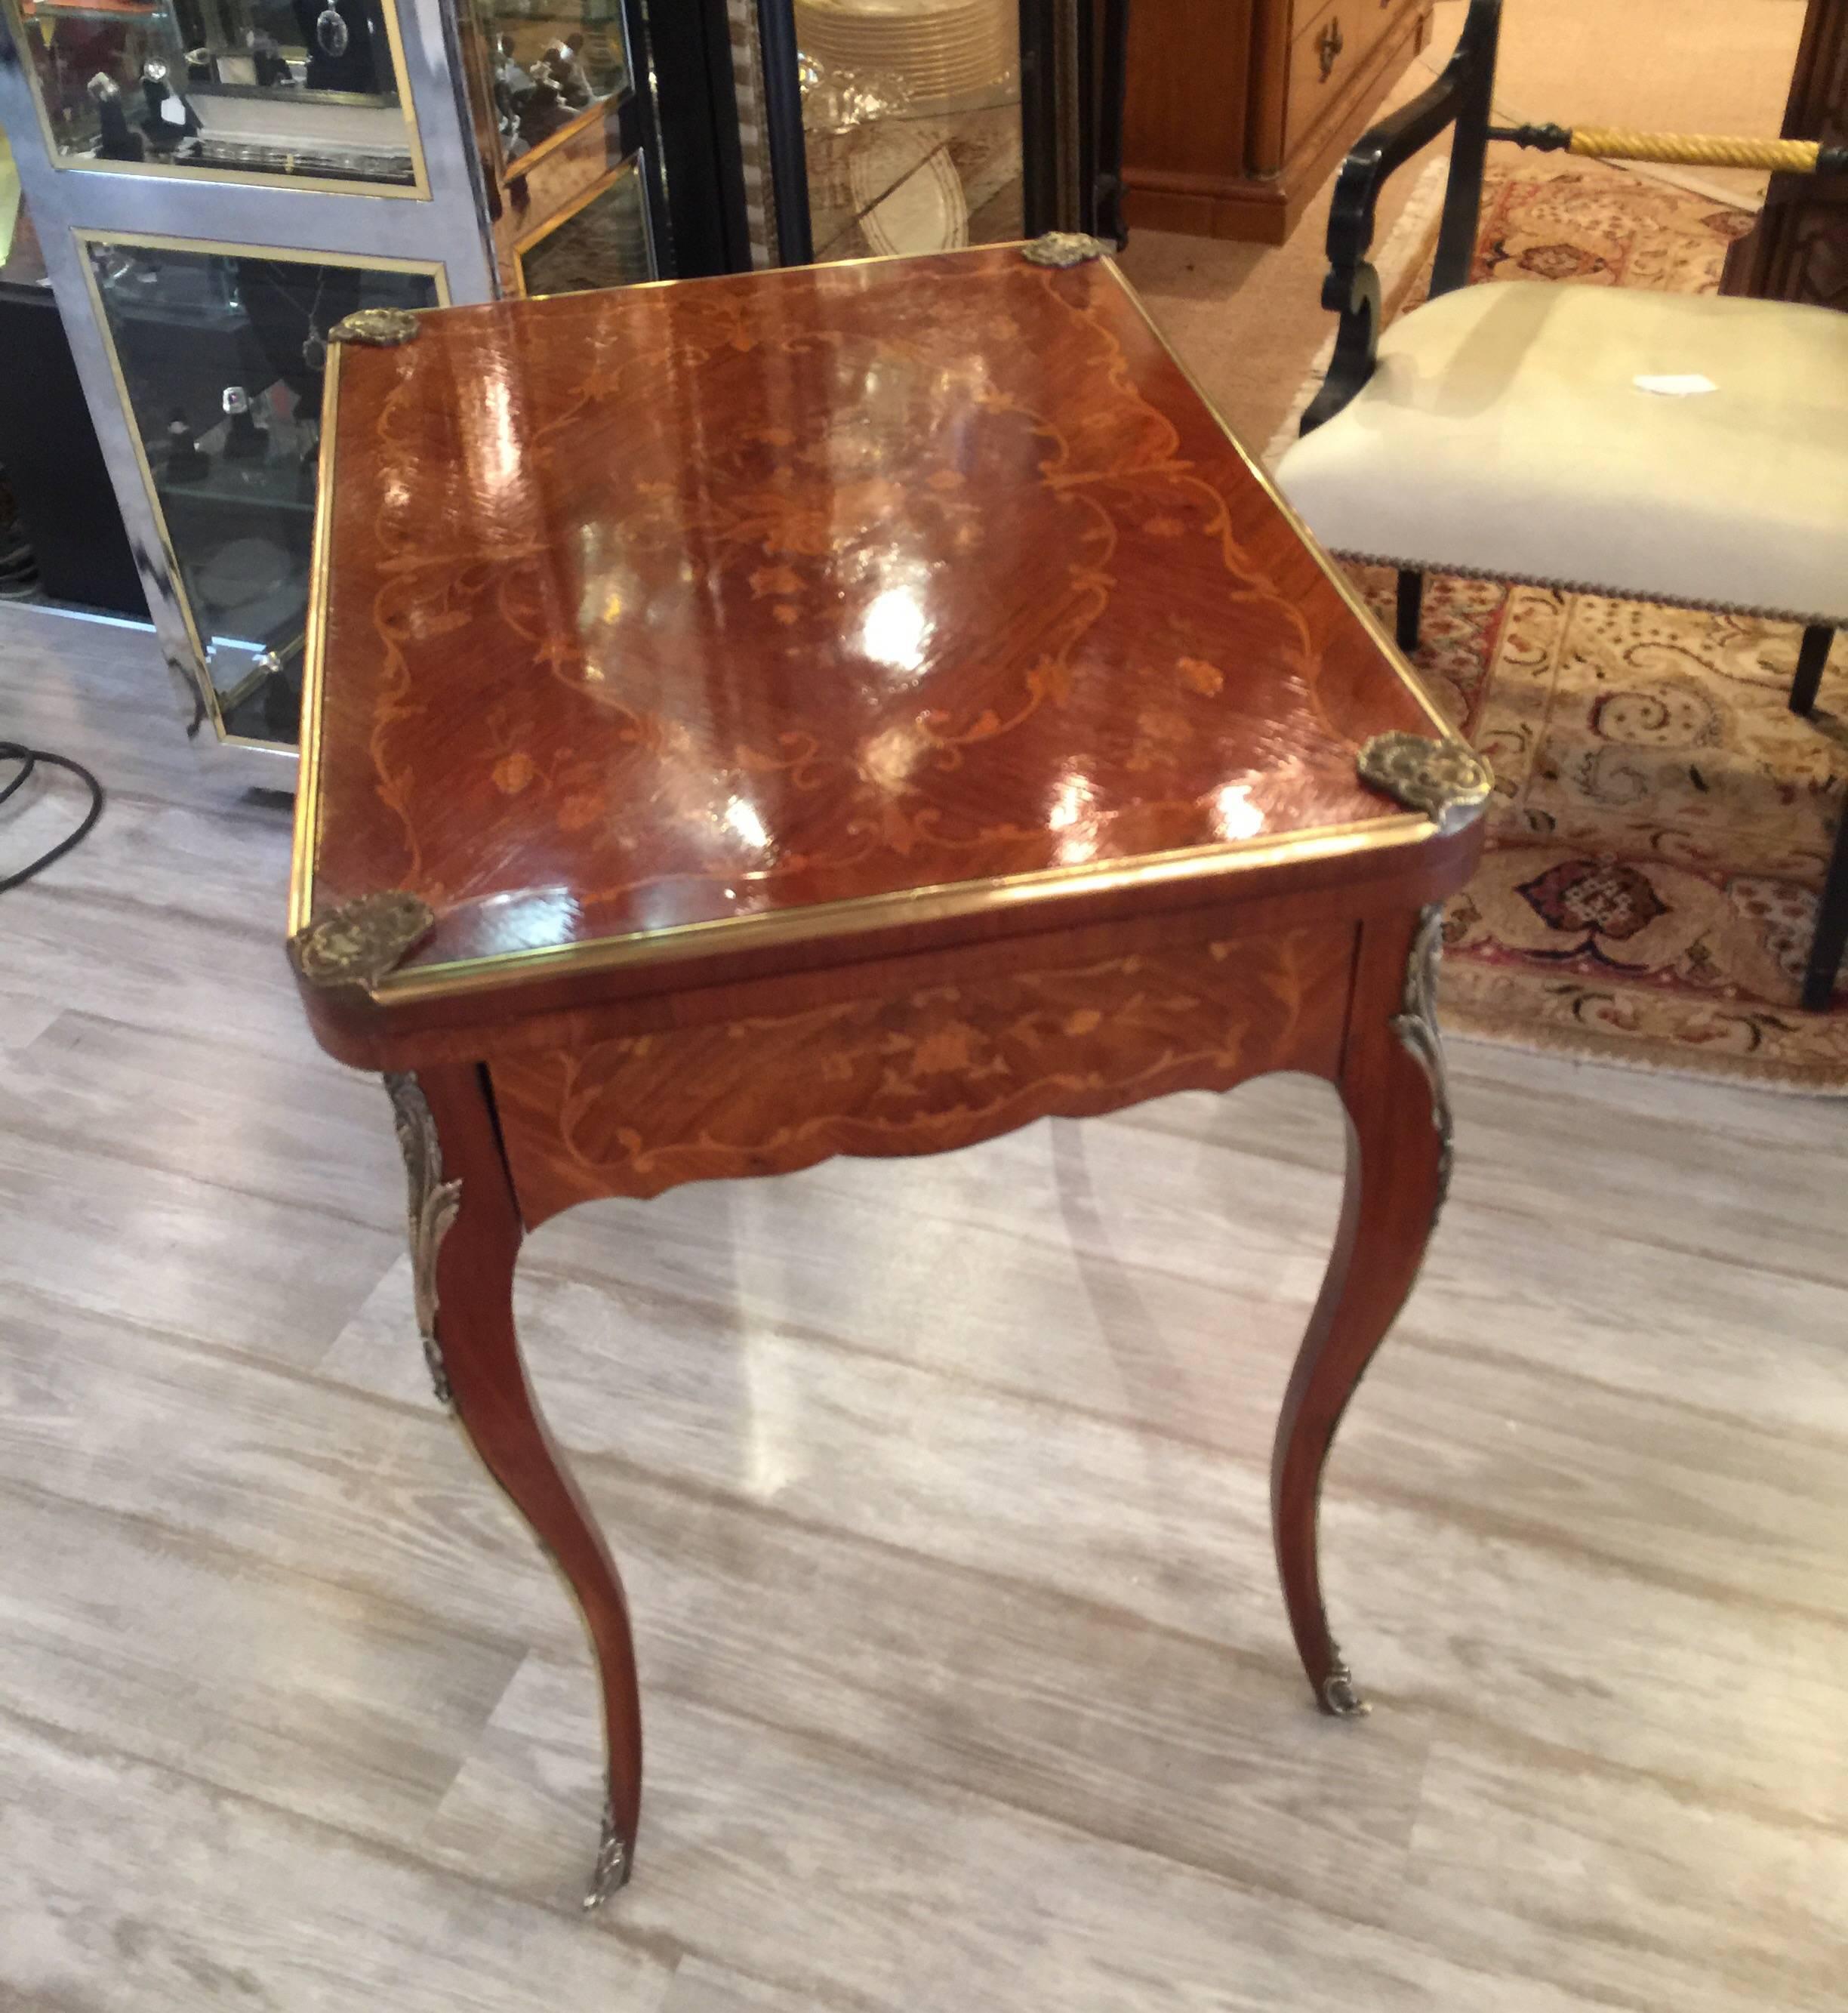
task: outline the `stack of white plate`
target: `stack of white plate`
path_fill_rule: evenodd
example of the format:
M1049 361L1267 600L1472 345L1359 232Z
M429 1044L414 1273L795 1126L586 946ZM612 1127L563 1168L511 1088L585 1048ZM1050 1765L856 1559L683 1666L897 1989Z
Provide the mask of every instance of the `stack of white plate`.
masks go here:
M911 109L926 112L948 101L965 98L1001 85L1017 64L1018 0L795 0L798 40L805 54L826 66L892 79L902 85Z

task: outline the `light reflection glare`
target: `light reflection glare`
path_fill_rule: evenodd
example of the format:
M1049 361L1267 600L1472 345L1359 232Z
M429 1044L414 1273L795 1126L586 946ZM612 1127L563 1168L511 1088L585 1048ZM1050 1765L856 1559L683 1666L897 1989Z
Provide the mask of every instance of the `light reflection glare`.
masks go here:
M754 806L742 799L733 798L729 802L726 813L726 822L735 833L749 844L760 850L767 848L769 842L767 831Z
M1076 778L1067 778L1055 798L1048 813L1048 824L1055 829L1063 830L1074 824L1085 810L1088 794L1082 782Z
M510 383L503 370L490 374L482 384L481 414L484 424L479 427L476 446L484 485L495 492L518 484L522 474L522 464L514 430Z
M1058 835L1056 853L1061 863L1078 864L1093 858L1097 848L1097 830L1093 813L1095 796L1088 778L1075 774L1067 775L1049 804L1046 815L1049 830Z
M581 921L581 908L574 892L567 887L557 886L506 891L480 899L474 906L483 955L554 946L574 936Z
M1228 785L1217 793L1215 819L1222 835L1229 841L1253 837L1264 828L1265 820L1263 810L1250 801L1249 785Z
M900 673L916 672L923 667L923 647L928 629L928 622L914 590L895 587L879 593L868 607L863 626L861 643L865 656Z

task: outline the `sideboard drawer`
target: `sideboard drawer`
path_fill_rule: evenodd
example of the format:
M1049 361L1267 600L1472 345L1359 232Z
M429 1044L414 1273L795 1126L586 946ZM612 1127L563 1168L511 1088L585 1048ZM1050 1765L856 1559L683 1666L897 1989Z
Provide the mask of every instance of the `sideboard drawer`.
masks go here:
M1434 0L1136 0L1131 7L1123 166L1131 226L1283 243L1429 34Z
M1364 68L1372 50L1407 12L1405 0L1330 0L1316 9L1304 2L1296 10L1291 54L1285 120L1288 147L1293 148L1336 106Z

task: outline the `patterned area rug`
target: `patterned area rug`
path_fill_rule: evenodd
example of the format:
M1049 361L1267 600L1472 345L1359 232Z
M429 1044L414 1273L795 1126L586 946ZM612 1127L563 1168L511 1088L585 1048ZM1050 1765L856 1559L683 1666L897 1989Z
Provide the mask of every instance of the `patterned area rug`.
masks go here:
M1848 1094L1848 988L1839 987L1830 1014L1801 1012L1797 991L1834 828L1848 794L1848 643L1839 644L1813 720L1787 710L1800 632L1786 624L1437 577L1427 584L1424 642L1414 661L1435 696L1493 766L1498 781L1483 866L1447 914L1443 1009L1456 1032L1650 1067L1725 1074L1782 1088ZM1556 173L1491 173L1474 276L1694 291L1714 291L1728 245L1750 226L1750 215L1617 168L1589 164ZM1369 600L1391 627L1392 575L1360 570Z

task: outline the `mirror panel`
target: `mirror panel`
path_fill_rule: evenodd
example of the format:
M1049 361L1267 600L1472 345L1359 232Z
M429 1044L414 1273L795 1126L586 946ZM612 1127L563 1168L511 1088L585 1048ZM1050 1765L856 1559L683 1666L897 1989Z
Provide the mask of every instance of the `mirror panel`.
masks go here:
M414 125L404 110L392 0L6 0L29 62L53 158L61 166L113 167L172 175L255 173L334 185L358 182L413 188L420 181Z

